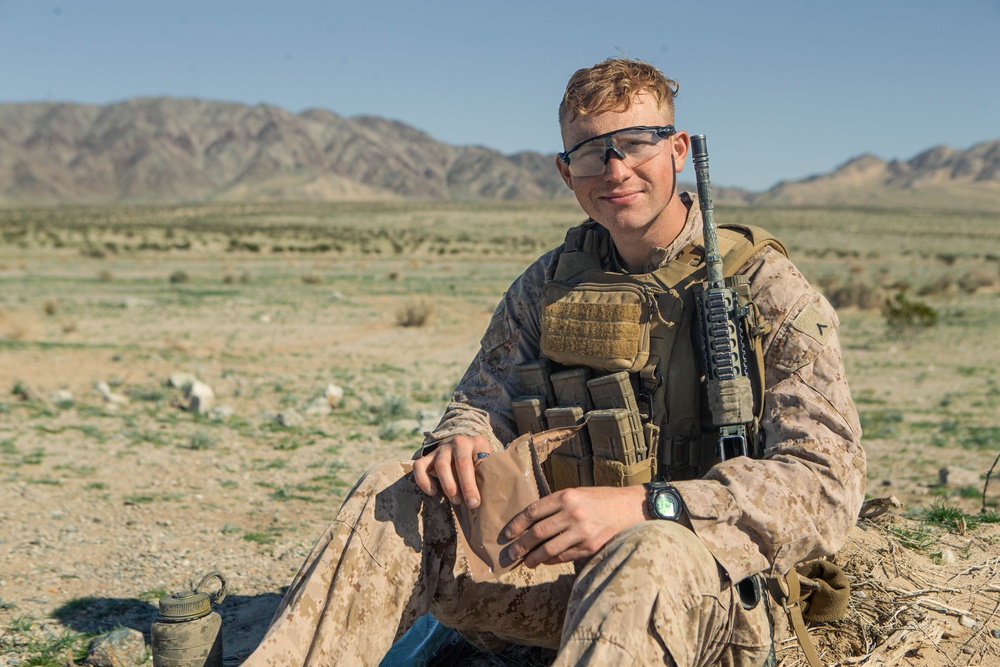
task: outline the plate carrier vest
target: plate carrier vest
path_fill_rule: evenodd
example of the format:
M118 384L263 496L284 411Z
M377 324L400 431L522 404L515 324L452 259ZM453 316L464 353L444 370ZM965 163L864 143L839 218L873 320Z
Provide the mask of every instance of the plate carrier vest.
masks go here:
M717 461L714 444L718 434L703 426L701 408L704 399L698 358L700 347L694 339L695 289L705 278L704 247L697 242L686 247L677 258L649 273L631 274L606 268L614 251L609 232L592 220L568 231L553 279L544 285L541 321L541 356L564 368L588 367L596 377L626 371L636 398L647 458L637 462L605 461L594 455L593 479L599 484L632 485L656 479L667 481L700 477ZM747 277L735 275L755 253L767 245L786 255L783 244L761 228L741 225L718 225L718 238L726 278L730 277L747 316L742 318L748 348L745 361L753 387L755 420L747 426L755 457L763 455L758 423L762 413L763 377L763 336L771 330L750 299ZM557 457L554 479L552 469L547 471L554 489L580 485L588 481L559 465ZM602 472L602 465L612 465L615 470Z

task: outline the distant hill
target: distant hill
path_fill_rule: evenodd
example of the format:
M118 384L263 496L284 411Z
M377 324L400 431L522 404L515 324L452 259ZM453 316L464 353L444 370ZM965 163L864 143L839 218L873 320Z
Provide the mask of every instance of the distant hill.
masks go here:
M193 99L141 98L103 106L57 103L0 105L0 197L10 202L74 202L297 199L351 200L400 198L462 200L546 199L571 196L552 167L552 158L525 154L509 156L476 146L452 147L404 124L374 117L345 118L318 108L297 115L270 105L255 106Z
M403 123L370 116L348 118L317 108L297 114L264 103L256 106L196 99L138 98L103 106L62 103L0 104L0 204L146 202L306 199L327 200L418 199L437 200L535 200L573 197L552 165L556 156L529 152L507 155L479 146L451 146ZM716 186L714 195L719 203L780 206L833 205L961 207L1000 210L1000 140L961 151L939 146L904 162L885 162L873 156L857 157L828 174L782 183L763 194Z
M817 175L801 180L780 183L768 191L751 197L754 205L779 206L857 206L971 209L1000 212L1000 139L978 144L966 150L958 150L943 146L931 148L906 161L893 160L888 162L869 154L854 158L827 174Z

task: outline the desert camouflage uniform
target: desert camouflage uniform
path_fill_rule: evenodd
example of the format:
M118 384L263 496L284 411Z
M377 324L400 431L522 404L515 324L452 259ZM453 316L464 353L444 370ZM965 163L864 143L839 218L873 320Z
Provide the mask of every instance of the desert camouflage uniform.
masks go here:
M684 499L689 525L649 520L623 531L576 572L572 565L517 568L496 582L474 583L468 576L448 502L423 495L413 481L408 462L377 465L361 479L295 579L258 650L244 663L246 667L309 665L377 665L394 640L427 611L484 647L497 647L506 641L560 648L555 665L760 665L772 641L764 603L745 610L733 584L751 575L786 573L795 563L834 553L843 543L863 500L866 467L857 415L846 385L833 310L785 256L767 246L754 255L741 272L750 278L751 295L773 330L764 338L766 385L762 426L767 442L766 459L735 458L716 465L701 479L672 482ZM516 436L509 402L518 392L515 365L539 357L541 291L557 264L559 248L538 259L508 289L438 429L428 435L424 450L453 435L484 434L497 450ZM669 247L652 251L646 263L649 271L675 257L702 233L699 207L685 194L691 213L681 234ZM809 307L809 318L795 319Z

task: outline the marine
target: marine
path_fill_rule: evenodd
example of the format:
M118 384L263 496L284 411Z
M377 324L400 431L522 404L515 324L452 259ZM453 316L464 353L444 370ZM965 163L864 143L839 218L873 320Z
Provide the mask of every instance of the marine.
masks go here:
M747 595L746 583L787 573L798 563L832 554L842 545L863 501L866 469L860 427L845 377L834 310L786 257L779 242L760 230L730 230L734 249L725 271L739 278L756 324L749 333L759 364L754 424L761 445L755 456L719 457L708 443L692 327L691 282L704 267L701 212L696 194L677 191L677 177L690 157L691 137L674 125L677 84L648 63L618 57L572 74L558 112L564 148L555 165L589 219L562 244L533 262L506 291L438 427L428 434L412 460L377 464L359 480L292 582L262 642L245 666L374 665L420 616L429 613L485 650L499 650L509 642L553 648L555 665L763 665L772 654L772 619L758 594ZM520 564L493 577L474 577L470 563L476 558L459 538L455 514L479 509L484 495L477 485L476 465L516 441L520 430L515 407L527 392L518 370L543 359L557 372L584 368L596 378L623 376L634 390L637 433L630 460L607 463L608 469L639 468L629 474L602 476L592 451L593 481L585 473L566 476L517 513L500 532L506 560ZM620 296L625 284L651 295L646 301ZM595 281L615 294L603 307Z

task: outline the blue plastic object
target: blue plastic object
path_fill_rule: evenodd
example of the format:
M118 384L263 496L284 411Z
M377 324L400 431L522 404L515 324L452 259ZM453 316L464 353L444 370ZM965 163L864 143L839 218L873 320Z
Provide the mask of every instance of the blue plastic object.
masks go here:
M410 629L397 641L383 658L379 667L426 667L444 646L455 641L461 637L456 631L443 625L430 614L426 614L418 619Z

